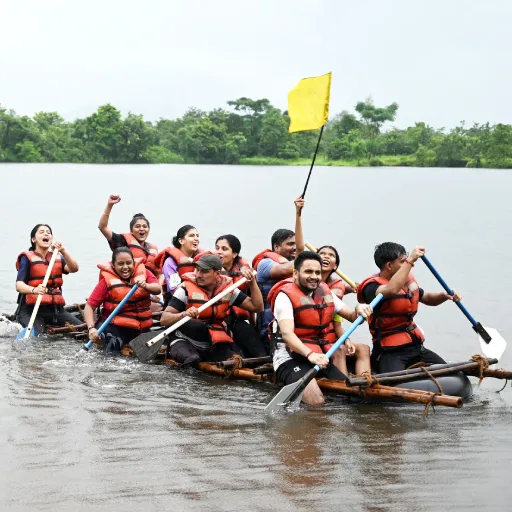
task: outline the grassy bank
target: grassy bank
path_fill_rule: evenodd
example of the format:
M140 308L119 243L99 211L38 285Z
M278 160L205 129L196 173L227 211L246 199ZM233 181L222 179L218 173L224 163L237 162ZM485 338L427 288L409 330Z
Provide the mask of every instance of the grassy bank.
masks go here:
M319 155L316 160L315 165L324 166L347 166L351 167L364 166L414 166L416 161L415 155L383 155L375 157L370 160L366 159L356 160L329 160L323 155ZM241 165L285 165L294 166L311 164L311 159L304 159L306 158L288 160L268 157L252 157L248 158L243 158L239 161Z

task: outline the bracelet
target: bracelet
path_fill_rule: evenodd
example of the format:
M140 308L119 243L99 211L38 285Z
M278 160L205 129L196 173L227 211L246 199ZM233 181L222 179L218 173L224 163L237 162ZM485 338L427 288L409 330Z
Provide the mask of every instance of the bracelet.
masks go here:
M414 267L414 263L407 258L403 261L407 263L412 267Z
M104 215L108 217L109 217L109 213L102 212L104 213L101 215Z
M309 358L309 357L313 352L314 354L314 350L310 350L310 352L305 356L308 360Z
M95 326L93 325L89 326L86 327L88 327L88 331L92 330L90 329L95 329Z
M34 294L35 287L33 287L31 293L32 294Z

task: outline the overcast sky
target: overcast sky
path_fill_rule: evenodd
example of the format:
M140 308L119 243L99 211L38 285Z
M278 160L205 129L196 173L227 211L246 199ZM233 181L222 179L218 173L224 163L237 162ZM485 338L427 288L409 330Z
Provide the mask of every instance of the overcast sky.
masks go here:
M470 122L512 123L512 111L510 105L512 0L497 0L121 0L0 0L0 103L28 116L40 110L57 111L69 120L87 115L108 101L124 112L142 113L148 120L179 117L190 105L206 110L225 106L226 101L243 96L269 99L276 107L287 109L287 93L301 78L333 71L330 117L344 109L352 111L356 102L372 95L377 106L397 102L400 106L395 125L403 127L422 120L436 127L452 127L463 119Z

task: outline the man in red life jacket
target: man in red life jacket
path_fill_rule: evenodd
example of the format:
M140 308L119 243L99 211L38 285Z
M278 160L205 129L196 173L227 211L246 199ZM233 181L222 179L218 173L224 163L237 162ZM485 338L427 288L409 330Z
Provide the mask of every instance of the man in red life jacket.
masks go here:
M345 380L346 376L338 368L336 358L340 351L335 352L330 362L325 354L337 340L332 317L338 315L352 322L361 314L365 318L369 317L372 311L371 307L365 304L356 306L355 310L345 305L322 281L322 259L316 252L304 251L294 262L293 278L278 283L270 291L268 297L275 320L270 326L277 343L273 358L274 367L278 381L285 385L298 381L307 374L314 365L318 365L322 370L319 377L326 377L337 380ZM324 402L324 398L316 380L312 380L305 389L302 400L309 405L318 405ZM349 353L354 352L349 339L347 341ZM279 329L274 330L276 322Z
M172 325L187 315L192 318L176 331L169 345L168 356L180 364L193 366L201 361L220 361L229 359L239 351L226 327L225 322L231 307L236 306L251 313L260 313L263 309L263 300L258 286L251 270L245 267L241 271L249 283L250 297L238 289L226 295L212 306L200 313L197 308L233 284L233 278L221 274L222 262L218 256L211 254L204 254L194 264L196 268L195 273L185 273L182 277L183 282L175 291L160 320L162 326Z
M385 298L377 306L368 322L374 345L372 353L372 368L379 373L385 373L403 370L416 363L421 362L436 364L445 362L440 356L424 347L424 333L413 321L420 302L430 306L437 306L449 300L458 301L462 299L456 291L452 297L444 292L425 292L418 284L411 271L415 263L425 252L425 247L416 246L409 257L403 245L390 242L379 244L375 249L374 258L380 272L365 279L358 288L357 296L359 302L369 303L381 292Z

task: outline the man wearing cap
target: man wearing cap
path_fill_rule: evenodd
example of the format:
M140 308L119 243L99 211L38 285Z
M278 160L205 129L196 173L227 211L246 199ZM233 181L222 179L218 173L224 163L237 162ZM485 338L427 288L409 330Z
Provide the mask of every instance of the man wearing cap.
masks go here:
M246 310L251 313L263 312L263 297L250 269L245 268L241 271L249 284L250 297L238 289L226 295L212 306L199 313L198 308L233 284L232 278L221 274L222 263L218 255L206 254L193 264L197 267L194 273L187 273L182 276L182 283L175 291L168 306L162 314L160 322L162 326L170 326L186 316L192 317L189 321L175 331L169 345L168 357L181 364L193 366L201 361L220 361L229 359L240 351L227 331L224 321L231 307L236 306Z

